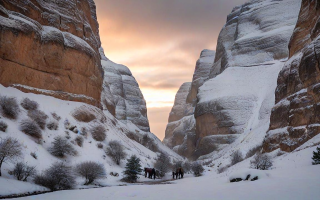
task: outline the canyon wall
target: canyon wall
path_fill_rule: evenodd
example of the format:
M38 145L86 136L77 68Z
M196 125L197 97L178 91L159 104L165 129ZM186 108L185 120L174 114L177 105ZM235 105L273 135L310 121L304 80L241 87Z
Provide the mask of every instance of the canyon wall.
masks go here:
M51 1L39 0L29 0L25 1L9 0L2 0L0 6L0 83L6 86L13 86L27 92L41 93L67 100L86 102L96 106L100 106L101 87L103 78L103 73L100 60L99 49L101 45L99 35L99 26L97 20L95 6L93 0L85 0L81 1L73 0L68 1L60 0Z
M268 131L271 109L274 104L274 91L277 85L277 76L289 54L288 45L298 17L301 1L299 0L282 0L278 1L266 0L253 0L240 6L234 8L227 18L227 22L222 29L218 38L216 53L212 66L201 75L204 79L203 83L197 88L189 90L186 101L193 104L195 109L193 115L195 122L194 133L190 141L182 144L192 143L192 150L188 150L189 147L185 145L184 156L193 159L216 150L220 150L237 140L244 133L250 133L254 134L257 129L264 132ZM179 153L180 144L172 147L177 141L167 138L163 141ZM261 143L264 137L260 137Z
M289 44L290 58L285 64L278 77L277 86L275 93L275 98L276 104L272 110L270 126L263 144L263 151L269 152L279 148L283 151L290 152L292 151L316 135L320 133L320 56L320 2L315 0L303 0L302 2L298 20Z

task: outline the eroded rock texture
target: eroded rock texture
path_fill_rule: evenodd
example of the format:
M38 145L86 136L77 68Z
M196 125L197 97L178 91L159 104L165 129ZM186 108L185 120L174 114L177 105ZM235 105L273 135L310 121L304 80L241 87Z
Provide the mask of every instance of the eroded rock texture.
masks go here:
M260 127L259 132L268 130L268 126L272 107L274 104L274 91L276 87L276 82L278 74L283 66L283 60L287 58L289 54L287 47L298 17L301 0L253 0L233 9L231 14L228 15L226 24L222 29L218 38L217 49L213 64L210 68L205 67L202 73L197 74L197 68L195 72L193 83L195 87L191 89L186 101L195 107L194 116L196 128L191 137L185 137L183 143L179 146L173 140L168 144L174 146L174 150L182 155L195 159L202 155L207 154L215 150L220 150L237 139L244 132L254 134L256 130ZM167 129L174 130L172 122L168 124ZM195 80L200 80L199 86ZM195 77L202 77L202 80ZM177 141L181 142L181 137ZM263 137L260 138L262 143Z
M205 49L201 52L200 57L197 61L193 78L192 82L187 82L182 84L176 95L174 105L169 115L168 126L167 124L165 135L164 144L175 150L179 154L194 160L194 153L196 150L196 138L195 131L196 127L194 115L194 111L197 100L197 93L198 89L209 77L209 72L214 60L215 55L215 51Z
M140 129L147 132L150 132L149 124L147 116L147 109L145 100L137 82L133 76L131 72L126 66L112 62L105 57L102 49L101 54L102 59L101 61L104 72L104 76L102 98L102 102L105 108L119 120L126 123L128 119Z
M320 2L315 0L303 0L302 3L298 21L290 41L289 47L290 53L290 59L286 62L284 67L280 73L278 79L278 84L275 95L277 104L273 107L271 116L270 127L263 144L264 151L269 152L279 148L283 151L291 152L305 142L320 133L320 64L319 66L320 58Z
M99 48L101 46L95 8L94 0L71 0L67 1L63 0L48 1L42 0L1 0L0 6L0 83L6 86L12 86L17 87L22 90L45 94L68 100L85 102L93 105L100 106L100 98L103 75L100 61Z

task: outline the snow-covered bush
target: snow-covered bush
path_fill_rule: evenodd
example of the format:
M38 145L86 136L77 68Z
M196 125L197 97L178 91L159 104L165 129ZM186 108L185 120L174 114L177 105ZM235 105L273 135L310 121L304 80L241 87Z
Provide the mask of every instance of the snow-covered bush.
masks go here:
M105 134L106 130L105 127L101 125L95 125L97 126L93 126L90 130L93 138L94 139L97 141L104 141L106 137L106 132Z
M220 166L217 170L218 174L225 172L230 166L231 165L227 165L222 167Z
M31 110L28 112L28 116L32 119L38 124L41 129L44 129L46 125L46 121L48 117L45 113L39 110Z
M39 139L39 138L43 137L42 136L41 130L38 124L33 120L29 118L22 120L20 124L20 130L26 134Z
M0 121L0 131L5 132L8 126L4 121Z
M15 166L13 171L13 175L17 178L17 180L27 181L27 178L30 177L34 176L36 173L36 167L34 166L30 166L22 162L17 162Z
M126 154L127 155L124 151L123 145L118 141L114 140L113 140L109 142L109 147L107 147L106 152L107 155L112 158L114 162L116 162L117 165L119 165L121 160L126 158Z
M85 109L83 109L79 108L75 110L72 114L73 117L77 120L83 122L90 122L94 120L95 119L96 119L95 115L90 112L89 110Z
M97 146L98 148L103 149L103 144L102 143L98 143Z
M60 121L61 117L57 114L54 112L51 113L51 114L54 119L58 121Z
M260 152L261 148L262 150L262 145L258 145L254 147L249 150L246 155L246 158L249 158L253 156L257 153Z
M77 154L76 150L73 147L68 141L68 140L60 136L56 136L58 137L55 137L53 143L52 141L52 145L49 149L49 152L53 155L59 157L63 157L68 154L68 155L72 155L72 156Z
M191 169L192 169L194 176L199 177L197 176L201 176L204 171L204 169L202 165L198 162L194 162L192 165Z
M56 120L52 120L47 123L47 128L50 130L58 130L59 125L57 121Z
M266 154L263 154L259 153L254 156L253 160L250 161L251 167L251 168L263 170L268 170L271 166L272 168L273 163L272 158Z
M124 175L124 178L121 180L128 182L136 182L139 177L137 176L142 172L141 163L140 165L140 160L137 156L133 155L127 160L125 171L123 171Z
M317 147L317 151L313 151L313 155L312 160L313 160L312 164L315 165L316 165L320 164L320 147Z
M84 138L81 136L77 136L75 139L75 141L79 147L82 147L83 146Z
M81 163L76 166L75 171L78 175L86 179L84 185L88 185L92 183L95 180L100 178L104 178L106 176L106 172L104 167L103 164L100 164L96 162L91 161L87 161Z
M17 158L21 157L22 153L22 147L18 140L14 138L10 137L6 137L8 138L1 139L0 142L0 177L1 175L1 168L3 163L12 162L14 162Z
M185 161L182 166L182 168L183 168L185 173L187 173L191 171L191 167L192 167L191 163L189 161Z
M161 153L157 159L154 166L158 171L159 169L159 175L160 177L164 177L166 172L167 173L170 170L171 166L170 159L168 155L162 152Z
M239 150L236 151L231 154L231 166L236 164L242 161L243 161L243 157L241 151Z
M125 135L132 140L136 141L136 142L140 143L139 138L137 135L132 132L129 132Z
M15 119L17 118L20 111L19 106L15 97L0 96L0 111L4 117L11 119Z
M72 167L67 166L65 163L61 162L57 163L55 163L52 165L41 174L35 176L34 181L37 184L48 188L53 191L58 190L68 189L72 189L76 183L75 178L72 171Z
M20 104L24 109L29 110L37 110L39 105L36 101L31 100L28 98L24 98L21 102Z

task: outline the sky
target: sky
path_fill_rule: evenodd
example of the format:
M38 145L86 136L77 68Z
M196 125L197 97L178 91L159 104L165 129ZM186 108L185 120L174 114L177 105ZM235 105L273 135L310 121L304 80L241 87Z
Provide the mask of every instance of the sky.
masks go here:
M100 37L106 56L111 60L117 63L127 65L139 84L147 104L149 121L151 130L161 141L165 135L165 129L168 121L168 117L174 101L175 95L182 83L192 81L192 77L196 62L202 50L207 49L215 50L219 33L226 21L227 15L231 12L233 7L242 4L248 0L130 0L95 0L99 25Z

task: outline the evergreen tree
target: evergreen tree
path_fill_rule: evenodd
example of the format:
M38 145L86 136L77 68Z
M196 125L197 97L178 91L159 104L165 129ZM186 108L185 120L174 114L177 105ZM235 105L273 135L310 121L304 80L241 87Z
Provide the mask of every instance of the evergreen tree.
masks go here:
M140 162L140 159L134 155L132 155L127 161L125 169L124 174L125 175L124 180L128 182L136 182L139 177L138 176L142 170Z
M312 156L313 162L312 163L313 165L317 165L320 164L320 147L317 147L317 152L314 151L313 154L313 158Z

